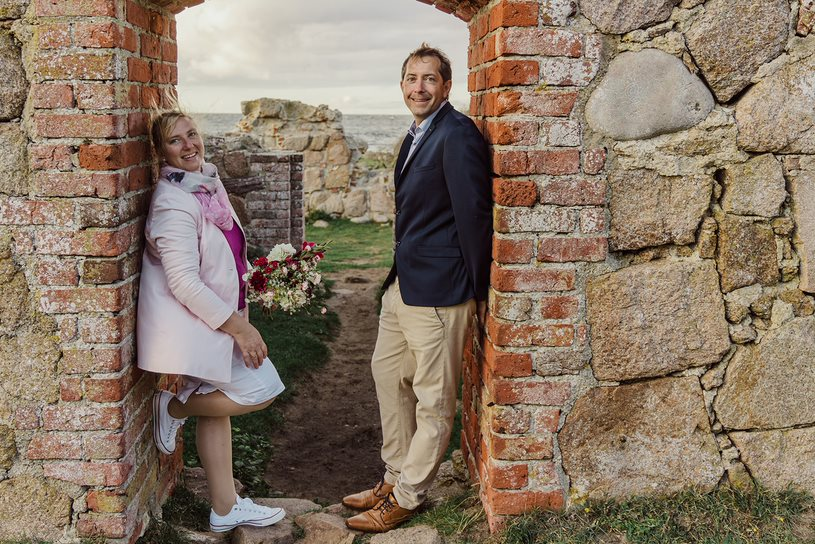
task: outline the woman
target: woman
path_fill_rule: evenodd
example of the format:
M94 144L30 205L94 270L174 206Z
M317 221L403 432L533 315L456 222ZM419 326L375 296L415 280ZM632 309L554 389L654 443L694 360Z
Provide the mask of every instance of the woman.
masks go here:
M183 375L178 395L160 390L153 399L154 439L159 451L169 455L175 451L177 431L189 416L197 416L197 449L207 478L212 507L210 515L210 530L223 533L239 525L268 526L284 518L284 509L259 506L236 494L232 472L231 417L264 409L285 389L272 363L267 358L267 348L258 331L248 321L245 302L246 286L242 278L247 269L245 237L214 166L204 162L204 144L193 120L178 110L153 115L150 128L152 150L160 165L160 175L154 191L145 229L146 243L142 267L137 320L138 366L151 372Z

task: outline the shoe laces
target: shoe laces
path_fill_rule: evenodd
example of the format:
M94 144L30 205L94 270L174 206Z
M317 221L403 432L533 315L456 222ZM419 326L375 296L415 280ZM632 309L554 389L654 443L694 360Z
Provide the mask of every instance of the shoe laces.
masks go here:
M398 505L395 498L391 501L392 494L388 494L385 498L381 500L379 504L374 508L382 511L389 512L395 509Z
M237 501L237 507L239 510L246 511L254 513L265 513L267 508L254 503L249 497L243 498L239 497Z
M178 419L174 418L168 414L170 421L167 427L166 435L168 439L174 436L179 428L183 426L187 419Z

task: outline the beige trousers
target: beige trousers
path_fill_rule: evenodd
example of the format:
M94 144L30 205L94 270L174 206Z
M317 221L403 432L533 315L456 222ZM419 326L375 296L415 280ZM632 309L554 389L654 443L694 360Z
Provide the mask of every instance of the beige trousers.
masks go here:
M450 307L427 307L409 306L403 303L397 279L384 293L377 340L371 364L379 403L383 437L381 455L386 467L385 481L395 486L394 495L402 508L415 509L423 502L449 443L455 412L466 330L474 317L476 304L474 300Z

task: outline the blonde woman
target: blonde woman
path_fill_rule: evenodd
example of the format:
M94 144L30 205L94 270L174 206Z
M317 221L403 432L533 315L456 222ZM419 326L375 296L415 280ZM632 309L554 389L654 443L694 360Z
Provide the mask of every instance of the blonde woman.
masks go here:
M245 236L214 166L204 161L204 144L194 121L179 110L153 114L150 125L151 148L160 168L145 228L146 242L142 267L137 318L138 367L153 372L183 376L178 395L159 390L153 399L154 437L158 450L169 455L175 451L177 431L189 416L197 416L197 450L207 477L211 503L210 530L222 533L240 525L263 526L274 524L285 516L283 509L260 506L237 495L233 479L230 417L266 408L285 388L267 354L267 347L258 331L249 323L246 313L246 286L242 278L247 269Z

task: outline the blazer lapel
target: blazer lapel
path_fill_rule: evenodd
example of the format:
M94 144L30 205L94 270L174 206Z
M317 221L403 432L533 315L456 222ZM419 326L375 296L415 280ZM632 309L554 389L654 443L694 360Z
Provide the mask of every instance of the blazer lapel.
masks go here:
M438 113L433 120L431 125L422 137L412 155L407 160L407 162L401 170L397 170L395 179L399 179L409 170L410 166L425 144L432 136L440 120L452 109L452 105L448 102ZM398 161L397 166L402 161Z

